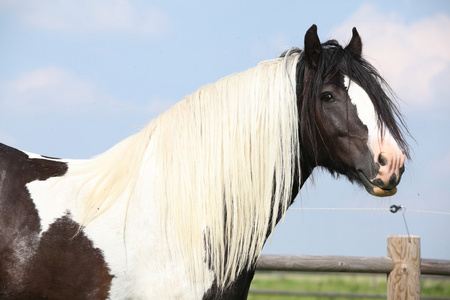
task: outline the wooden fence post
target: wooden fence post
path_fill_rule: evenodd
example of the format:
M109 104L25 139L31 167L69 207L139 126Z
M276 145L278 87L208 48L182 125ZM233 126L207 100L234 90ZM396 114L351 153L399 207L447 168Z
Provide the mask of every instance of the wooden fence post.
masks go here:
M387 289L387 300L407 300L420 299L420 237L416 236L398 235L392 235L387 237L387 253L394 263L394 269L388 274Z

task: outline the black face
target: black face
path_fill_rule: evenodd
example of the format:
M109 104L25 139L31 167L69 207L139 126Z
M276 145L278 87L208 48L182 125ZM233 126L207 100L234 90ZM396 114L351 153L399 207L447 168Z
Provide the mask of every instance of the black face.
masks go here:
M351 180L362 184L369 193L378 196L389 196L395 194L397 185L404 170L404 156L396 141L387 130L383 132L380 128L374 102L371 96L373 90L377 91L382 90L379 82L368 71L363 82L370 87L362 88L358 83L359 79L352 79L337 68L330 68L328 62L343 58L360 62L362 42L355 28L351 42L345 49L339 48L322 48L317 36L316 27L312 26L305 36L305 50L304 69L300 68L299 77L302 81L303 89L299 94L300 118L300 125L302 144L302 168L306 166L307 174L316 166L326 167L332 173L343 174ZM381 108L388 111L392 108L390 102L386 102L386 107ZM304 177L306 171L301 169ZM330 57L327 62L326 54ZM367 88L371 91L365 92Z
M357 107L352 103L349 95L347 89L344 84L344 75L337 73L325 81L320 92L320 99L318 99L316 109L316 120L318 127L318 150L316 159L318 165L326 168L332 172L336 172L347 176L351 181L362 182L359 174L362 172L369 178L375 178L379 167L375 164L372 152L368 146L368 129L362 122L358 116Z

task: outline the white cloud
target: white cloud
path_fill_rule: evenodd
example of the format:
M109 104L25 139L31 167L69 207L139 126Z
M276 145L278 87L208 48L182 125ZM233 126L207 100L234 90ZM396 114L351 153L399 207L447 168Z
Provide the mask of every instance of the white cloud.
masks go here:
M76 113L93 107L118 105L117 101L110 97L103 95L96 89L95 85L84 79L78 77L61 68L53 67L48 67L34 70L30 72L21 74L15 79L0 84L0 106L3 111L8 111L13 113L48 112L71 113Z
M143 2L139 7L133 6L129 0L81 0L77 1L65 0L56 1L46 0L35 1L31 0L18 1L12 0L5 0L0 5L0 10L5 10L27 25L61 32L106 33L112 32L116 33L139 34L152 36L161 34L167 31L170 26L169 20L166 14L157 8L145 6Z
M449 89L445 86L436 86L440 76L447 74L450 70L450 36L448 32L450 25L450 17L445 14L440 14L413 22L407 23L396 14L384 15L377 11L373 5L363 5L356 13L332 32L332 36L340 38L344 41L348 41L351 36L351 28L356 27L362 37L364 46L363 53L380 71L393 88L408 105L417 109L421 109L426 106L434 107L443 105L447 106L448 99L434 96L442 89ZM446 101L439 103L440 99Z
M173 103L173 101L156 97L152 97L144 104L140 105L131 101L116 98L109 95L107 91L100 90L95 84L83 78L81 78L63 69L52 66L38 69L24 73L9 81L0 83L0 114L31 114L54 113L66 115L82 114L88 112L117 113L126 111L130 113L147 114L151 116L157 116L169 108Z

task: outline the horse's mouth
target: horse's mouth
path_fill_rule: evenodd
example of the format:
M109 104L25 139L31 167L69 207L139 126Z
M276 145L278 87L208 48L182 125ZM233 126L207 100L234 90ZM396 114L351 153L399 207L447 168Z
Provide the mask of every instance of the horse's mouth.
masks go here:
M384 188L379 186L375 184L371 181L360 171L358 174L360 179L369 194L380 197L392 196L392 195L396 194L397 190L397 188L396 187Z

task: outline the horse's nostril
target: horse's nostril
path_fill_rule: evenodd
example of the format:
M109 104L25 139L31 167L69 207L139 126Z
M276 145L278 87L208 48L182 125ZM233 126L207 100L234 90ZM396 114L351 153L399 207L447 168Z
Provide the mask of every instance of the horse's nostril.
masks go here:
M377 178L373 180L372 183L377 186L379 187L383 187L385 185L382 179L378 178Z
M378 157L378 162L381 166L385 166L387 163L387 161L382 154L381 152Z
M405 169L405 167L403 164L402 167L400 167L399 171L400 175L404 173Z
M393 173L390 178L389 181L389 185L394 186L397 184L397 177L395 173Z

